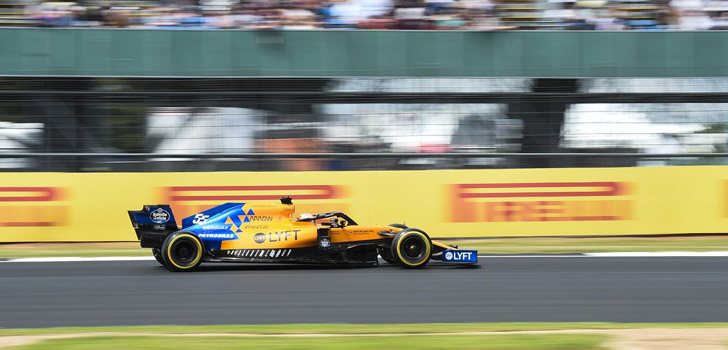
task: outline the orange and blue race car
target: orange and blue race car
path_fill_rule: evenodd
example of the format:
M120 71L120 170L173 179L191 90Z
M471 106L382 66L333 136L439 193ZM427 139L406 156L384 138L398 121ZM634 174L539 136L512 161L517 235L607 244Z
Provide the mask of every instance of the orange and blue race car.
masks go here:
M188 271L196 269L202 262L348 264L379 265L379 256L386 262L408 268L423 268L431 259L450 264L474 265L478 263L476 251L459 249L433 240L422 230L399 224L392 224L385 226L363 226L342 212L330 212L315 214L302 214L293 219L295 208L290 197L284 197L278 202L262 202L228 203L216 206L183 219L181 228L177 226L175 218L169 205L144 205L142 210L128 213L142 248L151 248L157 261L171 271Z

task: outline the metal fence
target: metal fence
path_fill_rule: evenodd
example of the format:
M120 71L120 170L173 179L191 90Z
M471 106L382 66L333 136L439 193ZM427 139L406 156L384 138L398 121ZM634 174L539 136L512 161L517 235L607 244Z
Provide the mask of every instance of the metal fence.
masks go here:
M4 171L209 171L418 169L611 166L723 164L728 158L728 79L382 79L51 79L3 78L0 90L0 169Z

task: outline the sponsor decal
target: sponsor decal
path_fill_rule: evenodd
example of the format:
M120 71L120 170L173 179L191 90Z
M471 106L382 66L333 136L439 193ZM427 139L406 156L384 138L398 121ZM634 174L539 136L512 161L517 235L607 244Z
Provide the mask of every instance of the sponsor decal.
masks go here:
M63 193L68 189L59 187L0 187L0 210L3 214L0 218L0 227L40 227L63 226L67 224L68 218L68 208L62 201L64 198Z
M328 238L324 238L319 241L319 246L323 248L328 248L331 246L331 242Z
M724 186L724 190L725 196L725 200L723 204L723 218L728 218L728 180L724 180L723 182Z
M202 229L206 231L227 230L229 229L229 225L216 225L212 224L214 225L206 225L202 226Z
M524 222L547 221L599 221L630 220L632 200L629 196L629 185L624 182L550 182L548 183L492 183L458 184L452 186L451 222Z
M255 242L260 244L266 242L280 242L292 240L298 240L298 234L301 230L288 230L284 231L281 231L264 233L260 232L255 234L253 238Z
M262 257L267 258L278 258L287 257L291 255L292 249L272 249L268 250L246 249L240 250L228 250L224 251L224 255L232 257L251 258L258 258Z
M152 222L159 224L163 224L168 222L170 218L170 213L165 210L161 208L157 208L157 209L151 212L150 214L150 218Z
M248 208L247 211L244 203L241 209L241 210L243 214L240 218L242 223L246 223L252 221L251 218L254 218L255 213L254 212L252 208ZM255 221L259 221L261 220L257 220Z
M443 262L458 262L473 263L477 262L477 251L473 250L447 250L443 252Z
M222 240L237 239L236 235L232 233L200 233L202 234L198 234L198 237L202 239L218 239Z
M241 208L243 215L239 216L242 223L255 222L270 222L274 220L273 216L260 215L256 215L253 209L251 208L246 209L245 203Z
M234 233L238 233L242 232L243 228L256 227L263 227L263 225L243 225L246 223L263 221L264 222L270 222L274 221L274 216L256 215L252 208L246 208L245 203L241 208L242 215L231 215L227 217L224 223L227 225L229 225L227 229Z
M258 233L254 235L254 241L259 244L265 242L266 240L266 234L264 233Z
M192 222L194 224L203 224L208 220L210 216L200 213L197 214L196 213Z

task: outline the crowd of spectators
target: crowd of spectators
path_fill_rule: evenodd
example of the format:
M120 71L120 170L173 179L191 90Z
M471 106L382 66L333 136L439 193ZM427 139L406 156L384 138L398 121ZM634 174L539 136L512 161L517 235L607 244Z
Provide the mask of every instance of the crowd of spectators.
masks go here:
M234 29L322 29L485 30L531 29L614 30L642 29L647 30L705 30L728 29L728 0L406 0L159 0L153 1L131 0L77 0L80 2L34 2L35 0L0 0L0 26L87 27Z

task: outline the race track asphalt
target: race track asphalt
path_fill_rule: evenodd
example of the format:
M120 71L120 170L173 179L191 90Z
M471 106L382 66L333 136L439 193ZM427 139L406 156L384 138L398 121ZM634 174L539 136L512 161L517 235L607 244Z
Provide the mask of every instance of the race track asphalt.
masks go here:
M201 271L192 273L169 273L153 261L34 263L0 263L0 327L33 327L166 324L359 323L560 321L669 322L699 322L728 321L728 258L685 257L681 258L657 258L515 257L481 259L482 267L477 269L434 266L421 270L405 270L390 266L375 268L333 268L269 265L203 265Z

